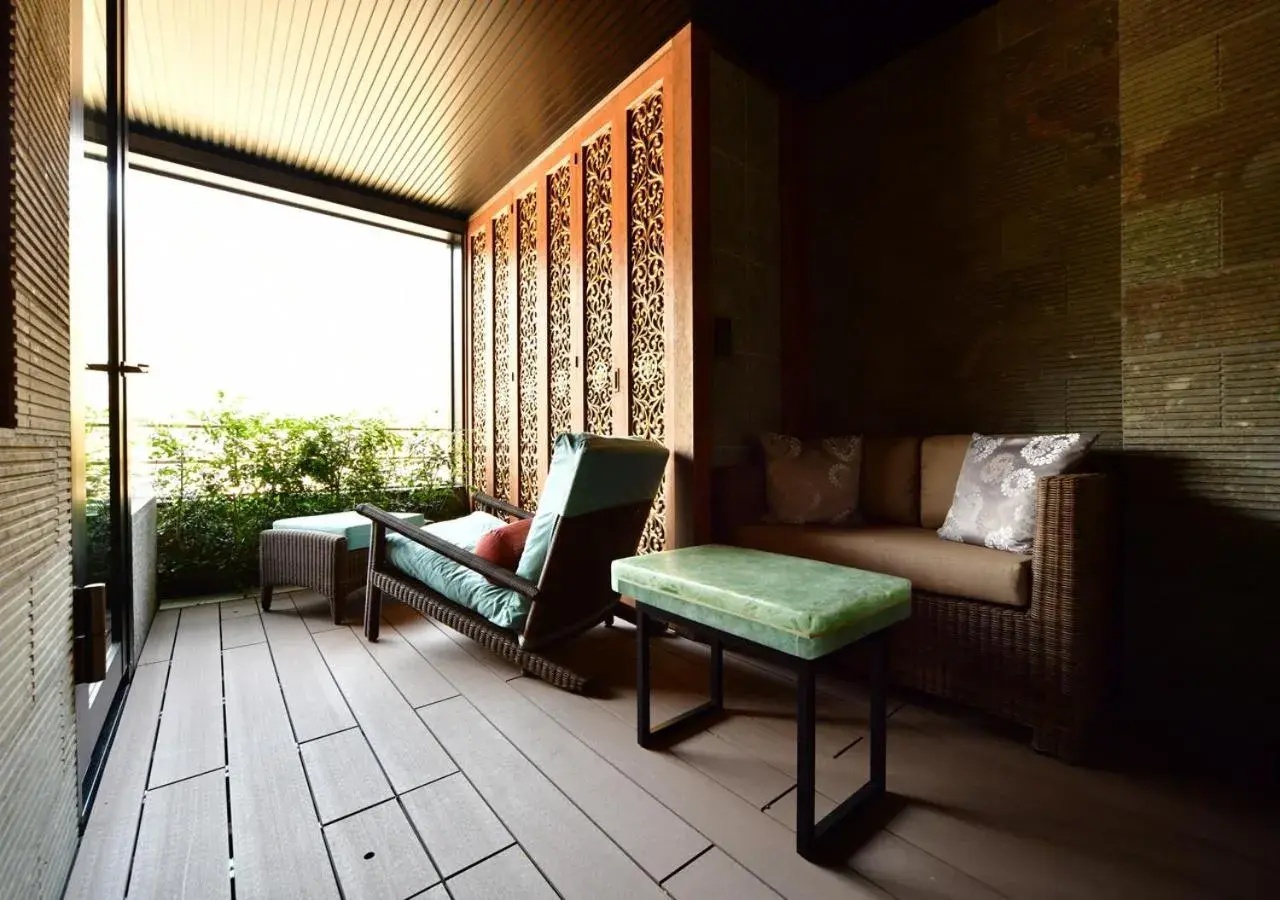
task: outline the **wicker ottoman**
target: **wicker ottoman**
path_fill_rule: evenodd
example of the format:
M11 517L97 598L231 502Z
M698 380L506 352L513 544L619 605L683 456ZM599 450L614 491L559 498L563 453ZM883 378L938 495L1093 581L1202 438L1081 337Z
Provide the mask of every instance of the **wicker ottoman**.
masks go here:
M333 623L341 625L343 602L354 592L363 588L366 582L371 525L369 520L355 512L341 513L276 520L271 529L261 531L259 551L261 595L260 602L263 612L270 609L274 587L286 585L307 587L329 599ZM393 513L412 525L423 525L427 521L419 513Z

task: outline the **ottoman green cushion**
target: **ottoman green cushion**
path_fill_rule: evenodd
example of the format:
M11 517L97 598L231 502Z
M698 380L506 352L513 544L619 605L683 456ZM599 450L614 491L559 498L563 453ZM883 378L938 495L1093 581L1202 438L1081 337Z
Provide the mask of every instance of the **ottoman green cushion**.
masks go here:
M906 579L807 559L730 546L706 545L617 560L612 565L613 588L647 605L803 659L815 659L908 617L911 609L911 584Z
M302 530L342 535L346 538L348 551L369 548L371 537L371 523L369 519L353 511L329 514L289 518L277 520L272 524L273 529ZM409 524L420 526L425 523L425 518L420 513L404 512L391 513Z

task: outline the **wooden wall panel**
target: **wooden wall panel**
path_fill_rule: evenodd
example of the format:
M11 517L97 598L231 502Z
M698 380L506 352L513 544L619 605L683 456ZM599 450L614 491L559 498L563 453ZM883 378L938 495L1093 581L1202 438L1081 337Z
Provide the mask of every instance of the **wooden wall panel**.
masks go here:
M69 219L68 178L72 73L70 5L56 0L11 0L4 11L6 107L0 151L6 189L3 291L11 304L14 339L9 362L13 372L13 427L0 427L0 798L0 893L7 897L52 898L60 896L76 848L79 799L71 665Z
M546 219L547 327L546 356L547 360L548 444L557 434L574 430L572 381L577 357L574 351L572 335L573 311L571 230L573 195L573 173L571 164L566 160L550 172L546 177L547 215Z
M469 395L467 414L468 430L471 436L470 444L472 483L479 490L490 494L493 489L492 451L492 294L491 259L487 229L483 226L470 234L468 241L468 291L470 314L467 320L467 332Z
M495 493L533 505L549 460L549 443L560 430L581 429L596 433L645 435L668 443L691 473L710 463L696 454L695 397L706 385L693 376L695 308L707 299L688 278L678 290L667 272L693 273L692 223L678 230L688 238L675 245L666 240L671 216L692 217L692 205L674 200L667 189L668 170L673 164L691 184L693 151L699 136L688 87L677 93L672 80L677 58L684 59L681 78L691 79L692 30L687 28L479 210L472 223L493 223L495 324L510 334L507 344L495 339L493 372ZM691 542L698 531L692 524L675 530L673 520L688 515L667 501L675 458L642 543L649 551L671 545L673 533ZM690 479L687 511L705 509L709 497L692 495L704 480ZM682 421L672 423L669 408L677 391L692 395L676 399ZM499 253L499 225L512 230ZM668 352L678 342L680 354Z
M615 317L614 238L614 221L613 128L607 127L583 144L581 169L583 188L583 288L584 372L584 426L587 431L600 434L613 434L615 418L613 404L615 386L614 321Z
M539 321L539 232L539 213L546 211L536 188L516 199L516 254L517 282L516 349L517 389L515 415L516 426L518 505L526 509L536 508L540 482L539 458L545 443L541 436L541 408L545 394L545 382L540 385L538 375L538 359L543 330Z
M630 378L628 397L628 433L661 442L667 438L667 362L666 225L664 153L664 93L659 86L627 110L627 182L626 203L628 224L626 240L628 263L627 364ZM665 482L659 491L641 541L641 551L659 551L667 546L667 499Z
M513 462L514 451L518 438L515 432L517 424L513 409L515 398L514 382L516 373L516 318L513 308L515 300L514 280L515 276L513 231L514 221L510 208L504 208L492 218L493 326L493 460L494 496L513 503L518 495L517 472Z

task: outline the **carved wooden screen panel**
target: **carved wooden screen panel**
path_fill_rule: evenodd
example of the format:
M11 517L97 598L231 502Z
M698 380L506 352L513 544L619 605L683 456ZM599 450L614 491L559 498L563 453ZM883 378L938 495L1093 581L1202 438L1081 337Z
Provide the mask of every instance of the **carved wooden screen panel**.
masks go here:
M516 202L517 254L517 404L519 506L528 510L536 509L539 490L538 458L539 454L539 386L537 376L537 361L539 338L538 315L538 262L537 258L538 202L537 191L531 191Z
M488 462L488 409L490 394L489 369L488 322L490 303L487 280L488 250L487 234L482 230L471 237L470 253L471 275L471 295L470 340L471 350L471 447L472 479L475 487L488 489L486 473Z
M511 283L510 278L511 214L505 210L494 218L492 225L493 273L493 333L494 337L493 370L493 446L494 496L509 502L514 499L511 495L511 421L513 358L510 333L511 319Z
M629 426L632 434L661 442L665 441L666 369L665 324L665 251L663 129L663 93L659 89L642 100L627 112L627 222L629 342ZM652 552L666 549L666 483L665 478L641 537L640 552Z
M558 434L573 430L573 401L572 380L573 358L571 324L572 290L571 195L571 169L566 163L547 176L547 196L548 370L548 436L552 443Z
M585 381L584 404L585 427L588 432L607 435L613 433L613 324L612 143L610 131L604 131L584 145L582 171L583 182L584 278Z

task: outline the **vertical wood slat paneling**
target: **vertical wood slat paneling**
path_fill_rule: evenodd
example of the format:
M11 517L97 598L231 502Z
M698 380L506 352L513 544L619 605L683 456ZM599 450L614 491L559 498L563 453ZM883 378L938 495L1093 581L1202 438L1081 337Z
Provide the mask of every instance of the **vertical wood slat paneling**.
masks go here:
M12 398L11 421L0 423L0 542L0 773L0 892L20 898L58 897L75 854L78 801L74 709L70 664L70 453L68 168L70 157L70 5L50 0L12 0L5 8L5 115L2 151L6 189L4 313L14 336L11 346L0 347L13 371L12 381L0 380L0 389Z

